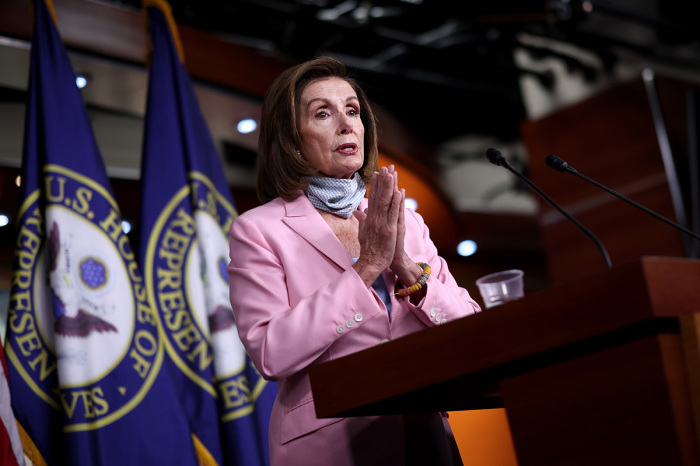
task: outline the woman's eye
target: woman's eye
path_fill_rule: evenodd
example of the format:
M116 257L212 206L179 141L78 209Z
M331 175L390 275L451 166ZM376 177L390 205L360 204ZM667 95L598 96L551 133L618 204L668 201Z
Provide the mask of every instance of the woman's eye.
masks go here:
M348 115L352 116L356 116L360 113L358 109L352 108L350 108L348 112Z
M324 110L316 113L316 118L324 118L328 117L328 112Z

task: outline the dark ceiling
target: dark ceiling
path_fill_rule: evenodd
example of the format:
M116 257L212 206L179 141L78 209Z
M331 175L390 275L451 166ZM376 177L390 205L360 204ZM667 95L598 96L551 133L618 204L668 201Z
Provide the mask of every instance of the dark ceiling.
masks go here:
M554 57L564 61L568 72L581 74L589 82L614 69L621 51L664 61L673 66L698 68L698 53L689 59L683 52L697 50L700 28L691 27L691 9L684 0L626 0L604 1L552 0L494 0L484 1L434 0L233 0L229 1L169 0L177 22L214 33L228 40L288 59L299 61L323 54L331 54L343 60L363 84L370 98L393 113L432 146L463 134L484 134L510 141L518 137L518 124L526 115L517 79L524 74L533 75L546 89L555 83L551 72L521 69L515 66L513 51L517 48L525 51L534 59ZM573 56L523 43L519 39L523 33L575 45L599 58L600 67L593 68ZM117 2L140 8L140 0L127 0Z

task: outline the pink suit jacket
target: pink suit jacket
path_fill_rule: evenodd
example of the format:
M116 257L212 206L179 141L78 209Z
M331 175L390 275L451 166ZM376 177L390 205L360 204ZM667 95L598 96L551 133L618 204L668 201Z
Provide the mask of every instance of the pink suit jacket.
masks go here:
M428 230L419 214L406 209L405 250L414 261L429 263L433 271L427 282L426 296L418 306L412 305L407 298L392 297L391 319L384 304L373 288L368 290L352 267L354 262L330 228L304 195L300 195L295 201L287 202L279 198L243 214L233 221L230 236L230 296L240 337L259 372L267 379L279 382L279 388L270 423L270 449L272 465L358 464L357 450L375 447L352 437L353 427L343 425L352 422L372 424L376 419L366 418L344 419L318 419L315 414L308 374L309 366L350 354L377 344L478 312L480 307L455 281L430 239ZM402 450L401 425L385 428L381 436L367 435L388 451L387 445L398 445ZM391 292L397 280L388 269L382 275ZM365 198L359 209L368 206Z

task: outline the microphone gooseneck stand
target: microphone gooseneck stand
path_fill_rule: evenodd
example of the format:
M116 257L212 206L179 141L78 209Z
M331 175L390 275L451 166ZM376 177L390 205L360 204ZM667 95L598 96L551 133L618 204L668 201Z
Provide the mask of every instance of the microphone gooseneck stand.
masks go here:
M592 240L599 250L605 262L608 269L612 268L612 264L608 253L603 245L595 235L582 225L531 181L523 175L511 167L501 152L493 148L489 148L486 152L487 157L491 163L505 168L527 183L534 191L559 211L563 215L585 234L588 238Z
M695 239L700 240L700 235L668 219L640 204L586 176L580 173L561 158L554 155L548 155L545 159L545 163L550 167L557 171L569 173L577 176L587 181L611 194L636 207L688 235Z

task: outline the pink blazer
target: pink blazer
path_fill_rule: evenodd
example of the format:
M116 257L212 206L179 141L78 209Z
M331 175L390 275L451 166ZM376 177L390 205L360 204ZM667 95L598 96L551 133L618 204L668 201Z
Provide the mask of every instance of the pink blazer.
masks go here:
M315 414L308 374L308 366L350 354L377 344L478 312L480 307L455 281L430 239L428 230L419 214L406 209L405 250L414 261L428 263L433 271L427 282L426 296L417 307L406 299L392 296L391 320L383 302L373 289L367 289L352 267L354 262L327 224L304 195L292 202L277 199L243 214L233 221L230 234L230 297L240 337L259 372L267 379L278 382L279 390L270 422L270 449L272 465L355 464L353 449L374 447L361 444L345 423L372 423L377 419L318 419ZM386 427L385 436L367 436L379 441L382 448L394 442L402 446L395 427ZM396 277L388 270L382 274L388 289L393 291ZM365 198L359 209L364 209L368 203Z

